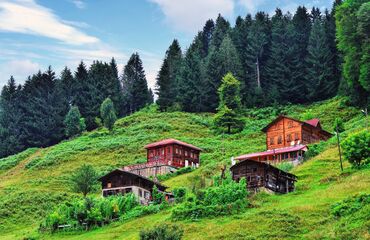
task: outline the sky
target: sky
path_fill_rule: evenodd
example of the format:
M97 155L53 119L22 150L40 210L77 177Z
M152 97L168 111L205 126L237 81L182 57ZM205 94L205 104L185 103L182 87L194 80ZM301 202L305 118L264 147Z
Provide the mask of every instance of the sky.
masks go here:
M188 47L196 33L201 30L206 20L211 18L215 19L219 12L233 24L237 16L244 16L248 13L254 14L258 11L264 11L272 15L276 7L281 8L284 12L289 11L293 14L298 5L304 5L309 9L315 6L323 10L332 6L332 0L187 0L0 0L0 88L6 83L12 74L18 83L23 83L28 76L40 70L45 71L50 64L59 76L61 70L66 66L74 71L81 59L89 66L93 60L109 61L112 57L116 58L120 72L133 52L138 52L142 60L150 88L155 88L155 78L162 62L166 50L174 39L178 39L183 50Z

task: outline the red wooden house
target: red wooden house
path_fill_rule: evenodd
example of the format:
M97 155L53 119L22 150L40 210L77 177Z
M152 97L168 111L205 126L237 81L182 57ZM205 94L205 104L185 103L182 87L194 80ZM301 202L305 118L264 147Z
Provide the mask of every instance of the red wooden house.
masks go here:
M268 162L279 162L285 160L300 160L308 149L307 144L313 143L321 141L325 141L330 138L332 134L322 129L319 119L313 119L306 121L302 121L285 116L279 116L268 125L261 130L266 133L266 145L267 151L247 154L234 158L237 160L244 160L249 159Z
M164 174L174 172L179 168L186 167L199 167L200 161L199 155L202 149L190 144L174 139L167 139L149 144L144 147L147 149L147 161L146 163L127 166L124 167L124 170L133 172L140 175L147 176L152 176Z

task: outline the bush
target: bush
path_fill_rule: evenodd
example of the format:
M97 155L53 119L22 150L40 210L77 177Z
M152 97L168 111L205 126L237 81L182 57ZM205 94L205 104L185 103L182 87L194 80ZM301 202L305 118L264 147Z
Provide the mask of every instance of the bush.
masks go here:
M172 191L175 198L175 201L178 203L180 203L184 201L186 195L186 191L187 192L185 187L178 187L180 188L176 188Z
M281 170L286 172L290 172L293 169L294 165L290 162L282 162L278 164L277 163L276 167Z
M182 174L188 173L193 171L195 169L191 167L183 167L185 168L181 168L176 171L176 172L164 174L165 175L158 175L157 178L159 181L165 181L173 177L178 176Z
M166 224L159 224L150 229L141 230L140 233L140 240L178 240L182 239L183 233L184 232L179 226Z
M199 191L196 196L194 195L189 195L186 200L172 211L171 219L178 220L190 219L194 220L206 217L212 217L236 214L245 210L248 205L248 202L246 198L248 194L246 187L246 181L243 177L238 183L232 180L230 176L226 179L214 178L214 184L210 187Z
M364 130L360 132L352 135L351 135L344 140L342 144L343 152L343 153L345 157L353 166L358 167L362 165L360 164L369 164L370 162L370 132Z
M304 155L305 160L311 159L319 154L324 151L326 144L325 142L321 141L321 142L310 145L308 150Z
M337 217L341 217L345 216L350 215L358 211L364 207L370 204L370 194L359 194L361 195L356 195L348 198L333 205L332 204L331 211L332 215L336 216Z
M131 194L129 194L122 196L113 196L106 198L95 198L75 199L61 205L47 216L40 226L40 230L54 232L58 230L60 225L65 225L72 229L89 229L93 227L103 225L115 220L125 220L149 214L158 212L166 206L164 204L158 205L143 206L139 205L135 195Z

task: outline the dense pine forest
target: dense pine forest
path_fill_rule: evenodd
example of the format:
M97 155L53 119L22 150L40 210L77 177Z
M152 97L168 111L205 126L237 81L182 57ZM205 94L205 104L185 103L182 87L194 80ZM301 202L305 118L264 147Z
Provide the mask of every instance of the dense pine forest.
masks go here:
M215 112L219 104L218 90L221 84L221 80L229 71L240 83L241 104L243 108L260 107L291 103L306 104L330 98L338 94L347 96L349 104L363 107L367 106L370 88L369 79L369 4L365 1L344 1L336 0L332 9L322 12L317 8L308 9L303 6L298 7L295 13L283 12L278 8L272 17L262 11L253 16L237 17L234 26L220 15L215 20L208 20L186 51L182 51L177 39L169 46L158 74L155 92L158 96L157 103L161 111ZM102 125L99 112L100 106L107 97L112 100L116 114L121 117L135 112L154 101L153 91L149 89L140 57L135 52L127 63L120 77L114 58L110 63L96 61L88 68L82 61L74 72L66 67L58 78L50 66L44 73L40 71L29 77L23 85L17 85L15 79L11 78L1 91L0 112L0 157L7 156L21 151L29 147L44 147L52 145L66 138L65 119L69 111L76 108L85 122L86 130L92 130Z

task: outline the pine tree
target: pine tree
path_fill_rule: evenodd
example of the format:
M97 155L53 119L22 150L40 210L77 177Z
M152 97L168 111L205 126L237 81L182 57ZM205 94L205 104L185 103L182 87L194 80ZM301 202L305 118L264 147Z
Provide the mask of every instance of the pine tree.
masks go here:
M335 15L336 19L338 48L343 52L344 63L343 64L343 76L348 86L348 89L346 93L350 98L354 104L361 106L367 106L369 102L370 85L369 80L369 41L368 43L369 35L368 27L369 5L368 1L362 0L354 1L356 0L349 0L344 2L339 6L337 7Z
M218 89L220 101L217 113L214 118L214 122L216 127L229 134L233 132L237 132L241 131L244 127L244 123L239 116L239 112L241 107L240 88L240 82L236 79L234 77L231 73L227 73L222 79L222 83L219 89Z
M334 71L332 61L333 57L327 38L324 25L322 20L318 16L314 21L311 30L308 47L308 54L306 58L307 66L307 71L306 78L308 93L308 99L311 101L323 100L334 95L336 91L336 87L337 83L333 82L332 75Z
M66 136L71 137L75 136L83 132L86 128L85 122L83 118L82 119L79 110L77 106L72 106L66 116L64 122L65 126L65 130Z
M238 77L242 76L242 67L238 56L237 51L229 35L226 35L219 49L212 48L207 64L206 69L206 80L207 88L205 94L206 97L205 102L205 106L207 106L207 111L214 111L217 107L218 99L218 95L217 91L220 86L222 78L227 72L231 72L233 74Z
M123 88L124 99L125 107L125 114L130 114L140 109L150 102L148 91L147 81L145 75L141 60L138 53L133 53L128 62L124 68L123 74L121 79Z
M292 50L292 54L294 57L293 63L290 69L291 72L294 73L292 81L294 84L297 93L295 98L289 102L306 102L307 91L305 82L305 77L307 68L306 63L304 60L307 55L307 47L310 33L311 29L311 21L310 16L305 7L299 6L292 20L294 28L292 29L292 33L294 36L294 40L291 46Z
M202 47L201 46L201 51L200 55L202 59L206 58L209 52L210 45L212 40L213 33L215 28L215 24L213 20L211 19L210 19L206 21L205 26L204 26L202 31L200 34L200 39Z
M186 53L179 76L179 102L181 106L182 110L189 112L201 112L206 111L208 107L205 102L205 94L207 87L204 76L204 71L201 58L202 50L202 39L199 34L198 35L190 46Z
M266 68L266 64L269 53L270 36L270 32L271 24L267 14L262 12L258 12L255 17L255 19L251 24L249 32L247 36L247 44L245 61L246 77L246 89L253 89L260 88L265 89L269 84L267 76ZM243 97L244 104L248 106L254 105L254 103L249 101L249 97L253 99L253 93L248 93L244 92Z
M22 129L20 125L23 115L20 108L20 96L21 88L17 85L12 75L7 84L3 88L1 92L0 99L0 158L13 154L20 151L24 149L25 147L22 142Z
M61 85L65 99L68 104L72 104L74 101L75 95L78 94L75 90L76 85L71 71L66 66L62 71L60 81L61 81Z
M117 119L113 103L111 99L109 98L108 98L104 100L105 101L101 104L100 111L100 115L102 120L105 127L111 131L113 128L114 124Z
M175 39L169 48L166 52L166 55L161 68L158 74L156 83L157 87L156 89L158 97L157 103L162 111L166 111L169 108L174 105L178 95L178 76L180 71L182 58L182 54L181 49L177 40Z
M221 45L223 40L226 36L231 31L230 24L228 21L219 14L216 20L216 24L214 29L212 32L212 37L210 42L210 46L209 48L208 46L209 52L211 47L215 48L217 50Z

